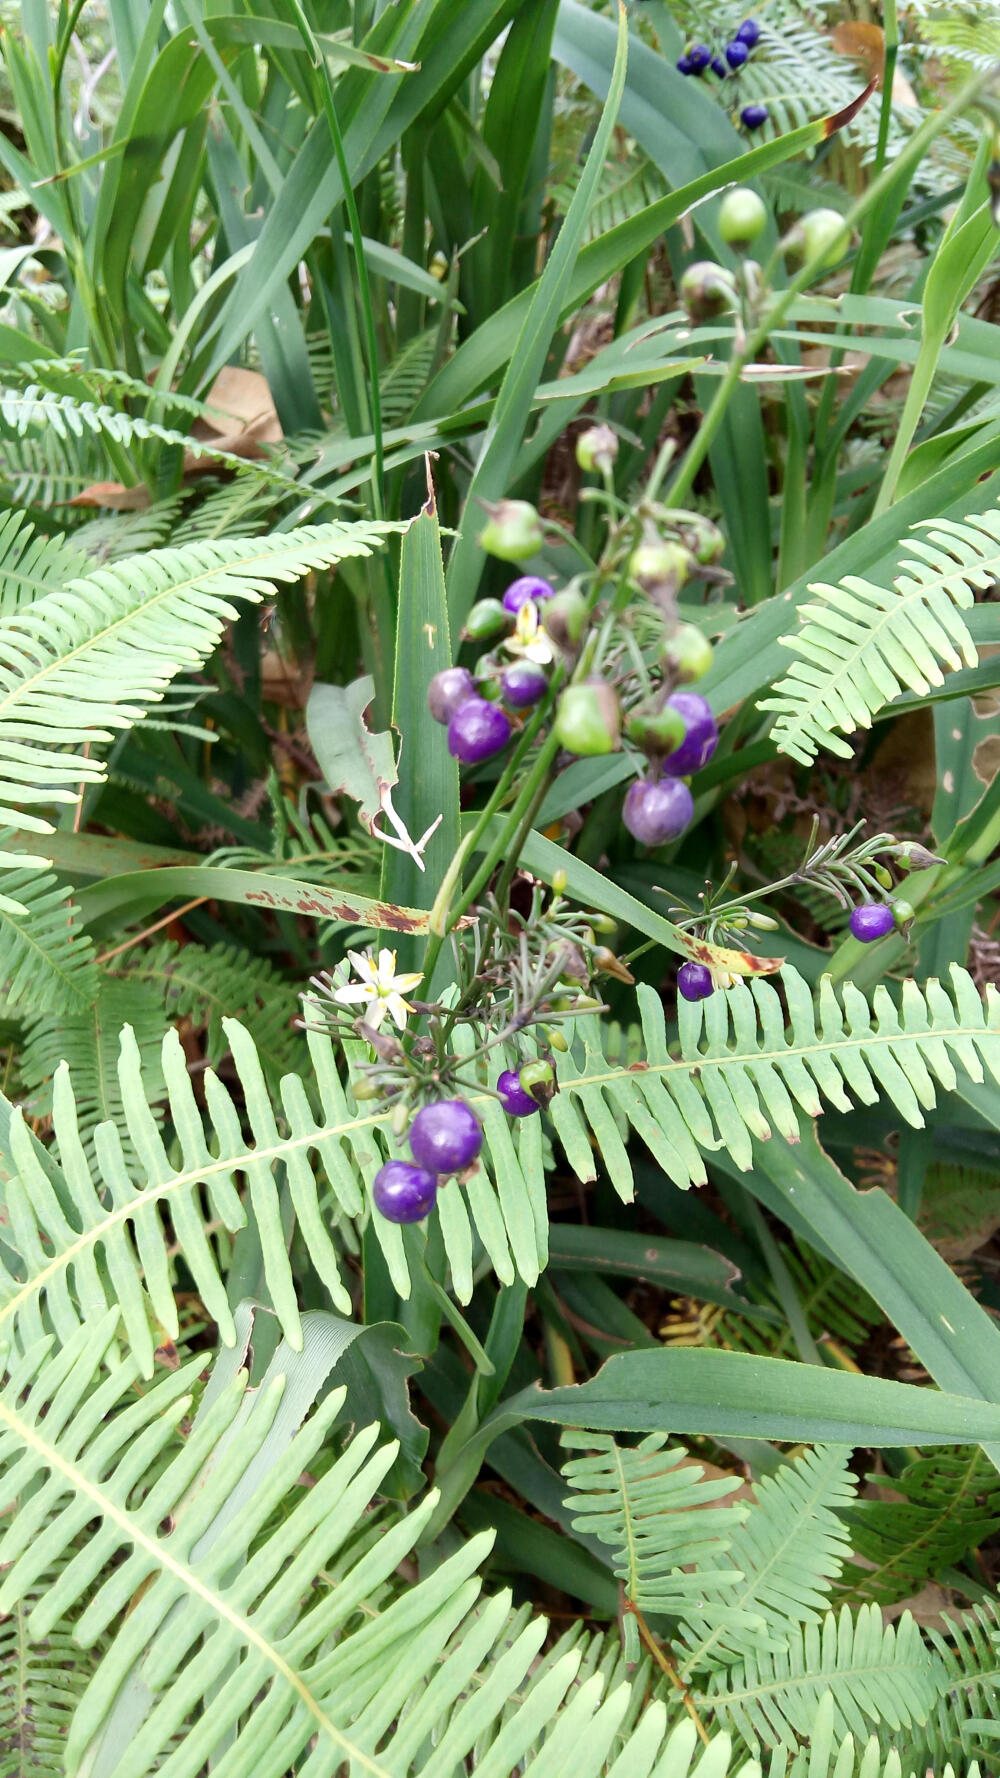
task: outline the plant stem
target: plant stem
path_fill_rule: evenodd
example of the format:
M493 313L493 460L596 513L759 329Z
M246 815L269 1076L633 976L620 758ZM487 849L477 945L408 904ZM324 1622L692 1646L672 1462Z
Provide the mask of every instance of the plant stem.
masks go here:
M678 1692L685 1709L694 1724L700 1740L706 1747L710 1746L710 1738L702 1722L690 1693L672 1659L655 1639L638 1607L626 1598L623 1609L634 1616L641 1641L663 1673L667 1675Z

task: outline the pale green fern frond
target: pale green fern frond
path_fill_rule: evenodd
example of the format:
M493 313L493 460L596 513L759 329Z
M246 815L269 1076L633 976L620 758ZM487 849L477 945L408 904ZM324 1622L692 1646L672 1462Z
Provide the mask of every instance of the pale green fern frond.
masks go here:
M839 736L870 727L876 714L906 688L922 696L945 681L941 663L953 670L977 665L978 653L960 612L974 604L974 589L988 591L1000 571L1000 512L994 510L959 522L943 519L928 521L906 541L907 554L889 590L857 576L847 576L838 587L819 582L810 588L822 601L799 607L800 630L779 640L799 658L758 708L777 712L772 735L780 749L808 765L822 746L847 759L853 751Z
M304 1043L294 1024L300 1013L299 997L265 957L256 957L234 945L220 944L207 948L191 942L181 946L169 940L148 949L127 954L106 967L105 973L127 983L148 984L156 989L162 1009L174 1020L189 1020L204 1033L205 1056L213 1066L217 1065L229 1047L222 1020L227 1016L239 1018L249 1030L262 1061L275 1078L303 1058Z
M959 1069L978 1077L982 1065L1000 1079L1000 994L989 986L984 1003L966 970L952 966L950 993L937 981L903 983L898 1007L884 985L876 987L871 1005L848 983L837 993L828 977L822 978L816 999L799 972L787 966L779 976L785 1004L772 982L758 977L695 1004L682 1000L678 1007L680 1054L670 1052L662 1003L652 987L637 988L645 1046L645 1063L613 1066L601 1052L597 1027L584 1021L571 1053L556 1059L560 1091L551 1102L551 1116L572 1167L583 1180L596 1176L590 1131L594 1132L606 1171L622 1198L633 1194L631 1169L615 1113L642 1138L673 1181L682 1187L705 1182L703 1153L725 1148L742 1169L752 1165L752 1138L766 1139L775 1130L790 1141L797 1138L799 1113L816 1118L827 1103L846 1113L855 1101L871 1105L885 1092L902 1118L918 1128L936 1101L935 1083L951 1091Z
M255 540L229 540L154 551L94 570L0 623L0 744L4 757L0 817L15 826L50 832L48 822L19 805L75 804L83 787L103 778L103 762L81 746L107 743L115 732L132 726L162 696L173 678L200 665L212 652L241 601L256 602L276 588L351 555L368 555L396 525L362 522L308 527Z
M91 941L79 925L78 911L70 899L71 891L59 885L54 874L14 854L0 852L0 988L8 1008L22 1008L28 1003L33 1014L69 1014L82 1012L93 999L99 985Z
M762 1647L735 1666L717 1669L696 1699L700 1707L712 1710L720 1723L730 1726L751 1746L796 1748L807 1733L825 1693L833 1694L835 1737L850 1734L864 1742L879 1724L892 1733L905 1749L919 1736L914 1732L930 1718L946 1678L943 1661L928 1650L912 1617L907 1612L893 1625L886 1625L877 1606L862 1606L854 1617L845 1605L837 1614L830 1612L820 1621L792 1629L785 1646L776 1652Z
M118 1070L121 1029L128 1022L139 1051L146 1094L151 1103L157 1103L163 1091L158 1058L163 1029L162 996L150 985L129 984L99 977L94 998L84 1010L29 1017L20 1066L28 1110L35 1119L51 1117L54 1081L61 1064L72 1070L77 1130L89 1159L93 1157L94 1132L99 1124L111 1122L117 1130L127 1162L134 1165L135 1155L122 1100L122 1086Z
M572 1514L572 1529L597 1538L614 1551L614 1570L629 1602L643 1613L681 1615L710 1587L734 1589L740 1577L738 1569L723 1570L722 1561L749 1510L745 1505L717 1505L739 1486L738 1478L706 1479L704 1469L689 1460L685 1447L667 1447L668 1435L652 1434L634 1447L623 1446L606 1434L566 1431L562 1436L563 1447L586 1453L563 1464L562 1473L572 1490L564 1503ZM637 1661L640 1651L634 1616L626 1611L623 1618L626 1659Z
M76 528L72 535L72 541L84 554L84 564L73 571L77 575L91 573L94 564L114 561L166 545L184 509L181 497L170 497L134 511L104 512Z
M75 541L58 535L48 536L38 532L23 513L12 511L0 517L0 619L8 617L19 609L52 592L61 589L69 580L87 573L89 565L86 555L81 552Z

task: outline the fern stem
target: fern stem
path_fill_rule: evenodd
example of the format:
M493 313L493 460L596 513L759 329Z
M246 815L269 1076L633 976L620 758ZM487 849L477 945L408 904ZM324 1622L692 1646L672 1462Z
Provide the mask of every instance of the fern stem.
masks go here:
M199 896L191 900L178 909L170 911L153 924L127 939L116 947L99 955L96 959L97 965L104 965L131 948L140 943L185 914L210 899L206 896Z
M710 1746L710 1738L699 1715L693 1699L676 1666L652 1634L639 1608L631 1600L625 1599L623 1606L624 1611L634 1616L641 1640L656 1663L678 1692L685 1709L694 1724L697 1733L704 1746Z

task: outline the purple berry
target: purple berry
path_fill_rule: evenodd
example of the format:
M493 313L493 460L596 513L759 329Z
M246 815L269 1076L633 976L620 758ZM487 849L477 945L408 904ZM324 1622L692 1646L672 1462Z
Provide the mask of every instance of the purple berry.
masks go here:
M677 984L681 995L690 1002L705 999L713 993L714 986L710 969L706 965L695 962L689 962L681 965L677 975Z
M538 702L548 688L548 681L544 670L537 664L527 660L514 662L501 673L501 683L504 700L514 708L529 706Z
M467 764L478 764L500 751L507 745L512 732L509 718L499 705L474 695L460 704L449 721L447 740L450 753L461 762Z
M718 729L710 707L705 699L698 694L678 690L668 700L668 705L680 713L686 725L686 735L679 747L663 761L663 772L675 777L686 777L702 769L714 754L718 741Z
M516 1117L525 1117L540 1111L539 1103L522 1084L518 1072L513 1070L506 1070L499 1075L497 1082L497 1091L504 1109L509 1114Z
M623 805L623 822L634 837L646 846L654 847L679 837L691 821L693 814L693 801L690 790L677 776L654 780L638 780L631 785Z
M727 64L717 55L712 58L711 67L712 71L720 78L725 78L728 73Z
M410 1127L409 1142L412 1155L419 1166L438 1174L449 1174L463 1171L475 1161L482 1147L483 1133L478 1119L463 1099L436 1101L424 1107L418 1112Z
M736 70L748 60L749 48L746 43L737 39L729 43L725 49L725 57L731 69Z
M520 577L510 584L503 595L502 604L507 613L516 614L529 598L537 604L551 598L556 590L549 582L538 576L526 575Z
M402 1161L390 1161L381 1167L374 1180L373 1197L376 1207L387 1220L401 1224L422 1221L433 1208L437 1194L437 1180L434 1173Z
M768 111L766 106L755 102L744 107L741 112L741 120L746 129L753 130L762 126L768 117Z
M742 22L735 33L736 40L741 41L751 50L759 40L761 33L759 24L755 19L749 18Z
M688 53L688 58L691 64L693 74L699 75L710 65L712 58L712 53L708 46L702 43L697 43L692 46Z
M677 71L684 76L689 76L694 72L689 54L683 54L676 62Z
M451 667L436 674L429 682L427 693L428 706L432 715L437 722L447 724L460 705L475 694L475 682L471 673L463 667Z
M849 923L851 932L855 938L864 943L870 943L885 936L894 929L895 922L892 907L884 903L871 903L858 906L852 912Z

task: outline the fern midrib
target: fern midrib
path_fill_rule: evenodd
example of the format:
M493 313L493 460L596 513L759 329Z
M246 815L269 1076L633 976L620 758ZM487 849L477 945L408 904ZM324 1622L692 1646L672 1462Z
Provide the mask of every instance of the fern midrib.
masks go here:
M39 965L45 972L58 978L69 991L71 998L79 1005L86 1005L87 1001L72 970L56 960L55 954L45 950L34 935L31 917L34 910L28 902L28 917L23 920L7 914L0 908L0 927L6 926L39 959ZM86 953L88 948L84 935L73 926L72 906L64 903L63 908L66 914L66 934L72 958L75 940L80 951ZM84 957L80 957L81 970L84 963Z
M108 1232L156 1201L210 1180L215 1174L239 1171L248 1159L263 1162L277 1161L295 1150L317 1147L323 1140L351 1135L366 1129L390 1127L390 1115L381 1113L317 1127L303 1135L291 1135L275 1145L239 1150L141 1190L128 1204L118 1206L102 1220L94 1223L0 1306L1 1327L21 1306L76 1260L77 1256L102 1240ZM862 1049L881 1043L919 1042L921 1036L942 1040L1000 1035L992 1031L972 1032L958 1025L909 1036L905 1033L878 1033L864 1039L845 1038L840 1046L817 1042L810 1046L771 1052L756 1052L751 1056L730 1053L723 1057L688 1058L648 1066L649 1072L661 1075L730 1064L745 1065L810 1054L813 1050ZM589 1074L561 1083L560 1090L571 1092L636 1076L625 1066L599 1074ZM490 1095L468 1092L467 1097L471 1105L495 1103Z
M732 1704L749 1703L768 1696L781 1697L806 1689L820 1698L825 1690L832 1691L836 1700L837 1687L856 1679L869 1682L873 1676L898 1676L905 1672L928 1675L931 1663L927 1658L923 1660L913 1659L906 1663L890 1660L845 1666L820 1667L801 1674L776 1675L756 1685L715 1693L700 1692L695 1694L696 1702L705 1710L722 1708L728 1710Z
M735 1611L746 1611L751 1609L762 1587L807 1525L812 1523L817 1505L821 1505L834 1471L842 1466L844 1460L835 1448L827 1454L826 1463L820 1471L788 1533L774 1549L768 1561L749 1578L743 1589L725 1602ZM727 1626L723 1621L678 1665L682 1678L689 1679L694 1667L700 1663L725 1632ZM725 1559L737 1567L734 1557L729 1553Z
M616 1441L612 1440L611 1446L618 1475L619 1492L622 1503L623 1517L623 1527L626 1540L626 1550L628 1566L627 1596L634 1605L638 1605L638 1591L640 1579L634 1529L631 1512L627 1479L620 1450Z
M167 1573L250 1646L297 1695L316 1724L359 1769L377 1778L395 1778L388 1768L362 1751L331 1721L300 1675L242 1613L235 1610L215 1591L198 1578L189 1567L175 1559L108 1495L101 1490L77 1465L64 1458L56 1447L40 1436L39 1428L21 1419L6 1403L0 1400L0 1422L5 1422L14 1435L47 1466L50 1473L59 1475L78 1496L92 1503L100 1516L117 1527L127 1542L146 1553L156 1568Z
M809 732L808 712L828 709L831 690L845 683L854 683L854 672L862 656L897 619L901 610L924 601L936 591L949 591L949 584L962 577L958 566L948 575L937 575L905 594L899 588L903 567L901 563L900 573L893 578L892 587L898 601L882 613L877 623L866 629L863 641L856 645L848 656L842 658L838 670L827 677L821 687L808 687L808 700L803 704L805 694L800 687L797 694L798 713L793 720L781 712L777 712L774 727L784 733ZM976 569L1000 574L1000 551L994 556L984 556L975 565ZM824 583L813 583L807 589L827 604L823 594ZM801 659L797 645L798 637L779 639ZM864 579L863 585L881 593L873 582ZM784 679L774 687L778 694L788 682ZM791 699L796 697L796 691L791 689L785 694ZM956 603L956 617L964 624Z

